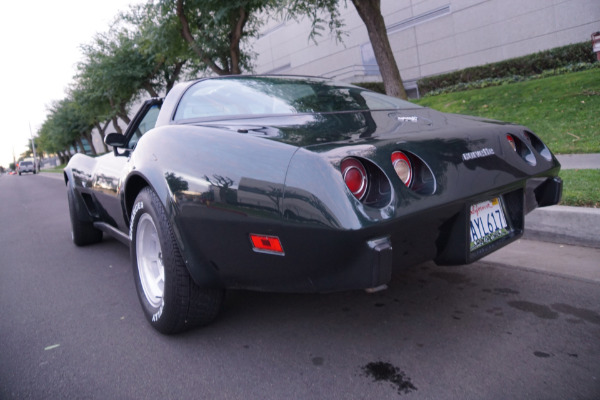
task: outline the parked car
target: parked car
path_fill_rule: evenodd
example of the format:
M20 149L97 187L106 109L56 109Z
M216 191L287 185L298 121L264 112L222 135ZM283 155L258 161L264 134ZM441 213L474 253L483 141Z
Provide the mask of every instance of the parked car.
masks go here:
M18 167L17 168L19 176L23 173L31 173L36 174L36 170L34 161L31 159L26 159L18 163Z
M105 141L114 151L96 158L77 154L64 170L74 244L85 245L100 241L104 231L129 245L137 294L147 319L159 332L170 333L209 323L220 313L225 288L288 292L325 292L356 289L381 290L390 282L392 272L430 259L442 265L469 264L523 236L525 215L536 207L558 204L561 196L560 164L540 138L523 126L471 117L446 114L350 85L319 78L280 76L231 76L196 80L176 85L165 98L146 101L123 134L108 134Z

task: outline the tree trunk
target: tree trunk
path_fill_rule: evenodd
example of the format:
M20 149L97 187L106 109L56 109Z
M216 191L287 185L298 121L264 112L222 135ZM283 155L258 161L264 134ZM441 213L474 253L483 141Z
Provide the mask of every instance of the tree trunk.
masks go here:
M118 113L117 111L117 116L123 120L127 125L129 125L131 121L129 117L128 116L127 111L124 104L123 103L120 107Z
M105 122L104 127L99 123L95 123L95 126L101 138L102 146L101 153L105 153L108 151L104 142L106 134L106 130L109 125L111 121L110 120Z
M93 143L93 140L91 132L87 132L89 133L83 135L83 137L87 140L90 147L91 151L93 155L98 155L98 154Z
M166 83L166 94L168 94L173 87L174 85L178 80L184 65L187 61L188 60L180 62L179 62L175 64L175 68L171 76L170 75L169 77L167 73L165 77Z
M83 146L83 142L81 138L82 137L78 137L75 141L75 143L79 146L80 150L79 152L83 154L86 154L84 144Z
M380 0L351 0L359 15L365 24L381 74L385 89L387 95L407 99L407 97L395 59L390 44L380 6Z
M121 128L118 123L118 118L116 116L112 118L113 128L114 126L115 130L120 134L123 134L123 132Z
M64 152L58 151L57 154L59 158L60 164L67 164L69 160L69 158Z
M143 86L150 96L150 97L154 98L159 97L158 93L157 93L149 82L145 82Z
M248 17L247 12L244 7L240 6L238 11L239 11L235 24L233 24L233 29L230 35L230 46L231 68L231 74L241 74L240 63L241 59L240 50L240 43L242 36L244 27L247 21Z

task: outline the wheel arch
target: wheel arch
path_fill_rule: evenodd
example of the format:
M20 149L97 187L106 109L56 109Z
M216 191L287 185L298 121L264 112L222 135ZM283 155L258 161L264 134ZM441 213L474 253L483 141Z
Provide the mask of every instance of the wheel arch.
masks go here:
M162 181L158 178L154 180L148 177L152 175L143 175L138 173L129 176L124 184L123 201L124 210L126 214L127 221L130 220L135 201L140 192L147 187L151 188L157 195L160 201L165 209L167 217L175 234L175 239L178 245L186 267L192 278L197 285L204 288L213 288L222 287L222 283L213 269L206 261L203 256L182 246L180 233L174 222L172 214L169 212L170 208L169 202L170 194L166 181Z
M124 188L124 194L123 198L125 214L124 216L128 224L128 222L131 216L131 212L134 205L135 200L140 192L147 186L151 187L151 186L147 179L138 174L132 176L128 179Z
M136 199L140 192L146 187L150 187L158 196L165 210L169 210L168 202L169 192L165 181L160 179L160 175L154 180L152 176L139 173L136 173L129 176L123 186L123 190L122 203L126 225L129 225L129 221L131 217L131 213Z

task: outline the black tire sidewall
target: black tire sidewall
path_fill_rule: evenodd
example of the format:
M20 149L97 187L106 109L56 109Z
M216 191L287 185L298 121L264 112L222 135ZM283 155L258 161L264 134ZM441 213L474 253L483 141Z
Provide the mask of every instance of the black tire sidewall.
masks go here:
M170 270L173 265L174 250L172 245L165 236L170 228L166 219L162 205L157 196L151 189L147 187L140 192L135 201L132 210L130 222L130 235L131 243L130 247L131 261L136 289L137 294L144 313L150 324L158 330L164 332L170 326L173 313L173 305L170 299L173 298L171 276ZM141 282L137 261L137 244L136 246L138 224L140 219L144 214L148 214L151 218L156 228L163 257L164 277L164 292L160 307L153 307L146 298ZM157 212L158 207L162 208Z

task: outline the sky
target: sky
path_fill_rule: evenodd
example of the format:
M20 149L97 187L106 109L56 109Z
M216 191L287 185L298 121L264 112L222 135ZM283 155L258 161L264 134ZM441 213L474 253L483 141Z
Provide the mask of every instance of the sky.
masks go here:
M32 1L11 1L3 2L0 13L0 118L2 122L0 130L0 165L7 168L13 160L13 149L16 158L27 149L28 140L30 140L30 125L34 136L46 118L47 110L52 103L66 97L65 90L73 82L77 64L82 58L80 46L91 42L95 34L107 32L111 23L120 11L129 10L129 5L143 1L127 0L105 0L94 2L75 0L34 0Z

